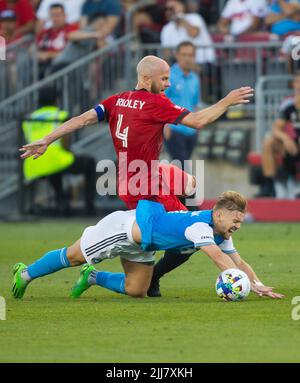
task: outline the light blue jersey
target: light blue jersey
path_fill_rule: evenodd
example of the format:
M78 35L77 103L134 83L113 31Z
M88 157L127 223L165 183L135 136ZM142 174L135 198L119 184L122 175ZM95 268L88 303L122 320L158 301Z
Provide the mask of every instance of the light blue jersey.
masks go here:
M200 101L200 83L198 75L192 71L187 74L184 73L176 62L170 69L170 78L171 86L165 90L165 94L174 104L182 106L191 111L195 111ZM196 134L197 130L186 126L181 124L176 125L172 124L170 126L172 130L173 130L184 135L189 136Z
M213 210L195 211L185 211L167 212L162 204L145 200L139 200L136 210L136 220L140 228L142 236L142 241L141 245L142 249L148 251L174 249L197 248L208 245L218 245L222 251L228 254L236 252L231 238L227 241L220 235L214 235L213 231L214 225L212 216Z

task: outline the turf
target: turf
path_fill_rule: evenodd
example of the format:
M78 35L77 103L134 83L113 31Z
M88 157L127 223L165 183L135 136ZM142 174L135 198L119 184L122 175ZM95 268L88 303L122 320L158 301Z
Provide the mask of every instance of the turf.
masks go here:
M79 269L68 269L35 281L30 286L23 300L17 301L10 296L12 266L17 260L29 264L45 252L70 244L79 237L87 222L54 221L28 224L0 224L1 253L0 258L0 295L6 297L7 315L6 321L0 321L0 362L300 362L300 321L292 320L292 298L300 294L299 286L300 264L299 258L300 238L300 224L245 224L241 231L235 234L235 244L241 254L254 268L265 283L275 287L287 296L282 302L258 297L252 293L245 302L223 302L215 294L214 285L218 271L208 258L199 252L180 268L166 276L162 282L163 298L132 299L97 287L89 289L81 299L73 301L68 297L72 284L77 278ZM101 263L101 270L120 271L119 259Z

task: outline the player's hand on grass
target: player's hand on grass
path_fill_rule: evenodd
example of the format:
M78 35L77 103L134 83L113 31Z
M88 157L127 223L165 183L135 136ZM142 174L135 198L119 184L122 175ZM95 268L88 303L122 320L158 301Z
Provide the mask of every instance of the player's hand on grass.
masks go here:
M284 298L284 295L279 293L276 293L272 291L270 292L269 292L265 294L264 295L274 299L280 299Z
M251 291L252 291L258 295L262 296L264 294L272 291L273 289L273 287L265 286L262 284L257 284L252 282L251 285Z
M48 144L46 140L47 139L42 139L29 144L27 144L23 146L19 149L19 151L24 152L21 156L22 160L23 159L33 156L33 159L35 159L39 157L47 150Z
M230 92L225 98L228 102L229 106L231 106L241 104L245 104L250 102L249 98L253 97L254 93L254 89L248 86L246 87L242 87L238 89L236 89Z
M273 287L271 287L263 285L258 285L254 283L251 283L251 290L255 293L261 297L263 296L267 296L274 299L281 299L285 296L282 294L273 292Z

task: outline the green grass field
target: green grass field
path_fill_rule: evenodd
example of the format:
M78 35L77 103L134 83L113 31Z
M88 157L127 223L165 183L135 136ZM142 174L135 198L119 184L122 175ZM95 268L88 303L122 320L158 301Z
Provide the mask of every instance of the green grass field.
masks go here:
M81 299L74 301L68 297L71 286L78 276L79 268L64 270L33 282L23 300L17 301L10 296L12 266L17 260L28 264L49 250L59 248L70 244L79 237L87 222L52 221L26 224L0 224L1 253L0 258L0 295L6 298L7 312L6 320L0 321L0 362L300 362L300 321L291 320L292 307L291 301L294 296L300 295L300 253L300 224L258 224L244 225L240 232L235 234L235 244L240 253L254 268L263 281L286 295L285 299L280 301L257 297L252 292L245 302L223 302L216 296L214 285L218 270L204 254L198 253L180 268L166 276L162 281L163 298L134 299L96 287L90 289ZM120 271L120 261L116 259L101 263L101 270Z

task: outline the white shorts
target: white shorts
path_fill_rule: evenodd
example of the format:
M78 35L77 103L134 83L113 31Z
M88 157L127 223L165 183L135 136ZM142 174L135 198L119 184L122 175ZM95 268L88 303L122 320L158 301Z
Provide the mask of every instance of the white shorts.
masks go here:
M155 261L155 252L146 252L141 249L139 245L134 242L132 236L132 226L136 219L135 210L130 210L128 211L117 211L107 216L101 220L94 226L87 227L83 233L80 242L81 250L88 264L94 264L98 263L105 259L113 258L118 256L129 261L142 263Z

